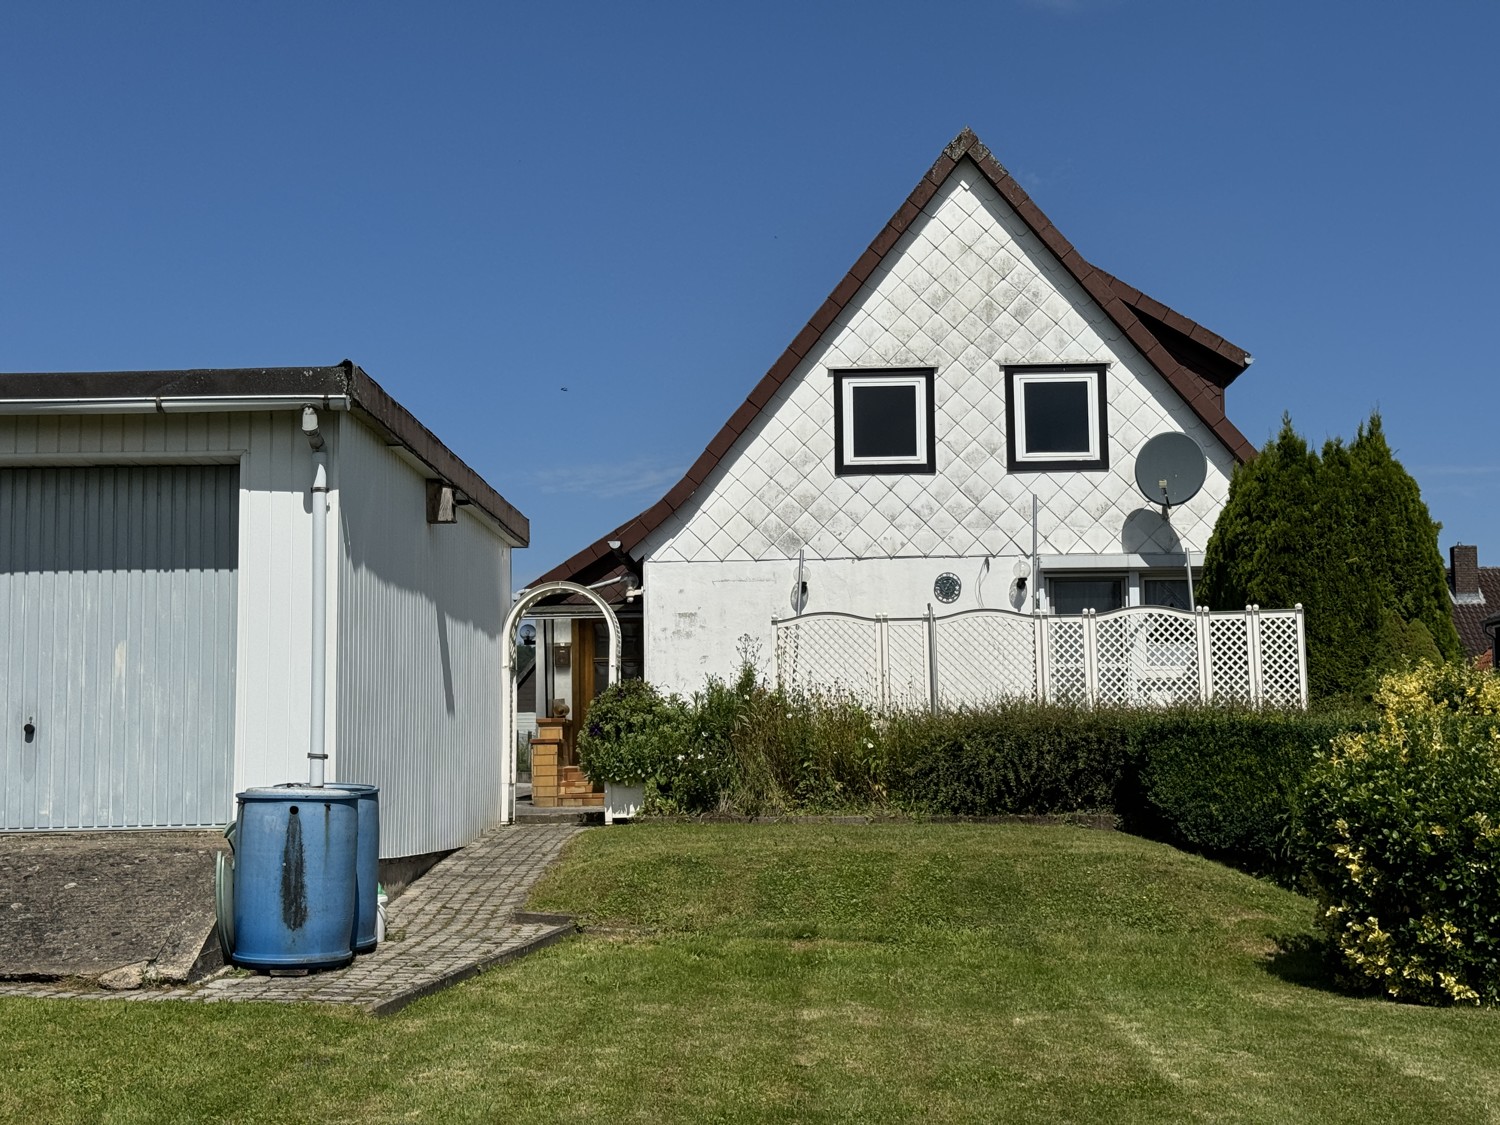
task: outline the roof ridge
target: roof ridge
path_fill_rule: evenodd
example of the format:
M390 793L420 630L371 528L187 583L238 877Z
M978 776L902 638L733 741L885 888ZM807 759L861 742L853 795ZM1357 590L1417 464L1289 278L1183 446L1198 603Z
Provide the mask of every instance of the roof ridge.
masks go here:
M1223 412L1222 387L1181 364L1167 346L1137 315L1134 307L1113 288L1124 283L1089 263L1057 229L971 128L965 126L946 146L903 203L681 479L660 501L540 576L533 584L584 575L591 581L601 559L611 557L613 540L627 553L683 506L826 332L965 157L970 159L1018 216L1238 461L1243 463L1255 456L1255 449ZM1231 362L1207 337L1228 346L1248 363L1248 354L1158 302L1151 303L1189 326L1187 335ZM1150 299L1127 285L1135 300ZM1195 328L1204 338L1191 335Z

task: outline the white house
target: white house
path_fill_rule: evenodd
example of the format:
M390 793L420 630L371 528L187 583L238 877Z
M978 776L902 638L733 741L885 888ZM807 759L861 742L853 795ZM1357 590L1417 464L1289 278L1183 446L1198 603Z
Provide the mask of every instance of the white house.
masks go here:
M1236 465L1255 451L1224 414L1224 390L1251 362L1249 354L1084 260L971 131L956 138L684 477L662 500L537 580L571 579L609 594L624 620L638 619L645 676L664 687L690 692L710 674L733 675L741 636L768 656L773 618L829 610L917 617L935 602L944 612L983 607L1074 613L1144 604L1187 605L1185 563L1198 566ZM1138 491L1133 474L1138 450L1162 432L1189 434L1207 456L1204 488L1167 521ZM547 635L551 647L580 640L579 607L559 603Z
M309 780L311 754L321 753L326 778L381 786L383 858L417 856L458 847L498 820L509 758L500 741L501 632L511 587L511 551L529 540L528 521L357 366L0 376L0 829L157 828L226 825L239 788Z

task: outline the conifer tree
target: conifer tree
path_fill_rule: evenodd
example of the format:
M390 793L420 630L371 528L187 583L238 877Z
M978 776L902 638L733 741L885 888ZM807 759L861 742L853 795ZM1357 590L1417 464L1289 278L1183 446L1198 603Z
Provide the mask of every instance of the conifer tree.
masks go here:
M1439 526L1431 520L1416 483L1391 453L1376 413L1347 447L1339 438L1328 441L1319 457L1284 417L1282 429L1255 460L1238 468L1205 556L1202 597L1214 608L1232 609L1253 603L1268 607L1305 606L1311 695L1316 698L1367 697L1380 673L1410 660L1457 657L1460 649L1451 617L1437 537Z

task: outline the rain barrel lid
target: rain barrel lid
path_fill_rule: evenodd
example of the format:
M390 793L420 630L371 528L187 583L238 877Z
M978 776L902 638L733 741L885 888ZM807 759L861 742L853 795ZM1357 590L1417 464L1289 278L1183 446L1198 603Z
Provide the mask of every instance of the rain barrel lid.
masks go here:
M379 787L374 785L349 782L325 782L325 788L342 790L359 794L378 793ZM294 785L288 784L284 788L292 788Z
M237 793L237 799L244 801L279 801L292 800L315 801L319 800L344 802L357 800L358 794L352 791L329 786L320 788L304 785L285 785L272 787L256 787Z

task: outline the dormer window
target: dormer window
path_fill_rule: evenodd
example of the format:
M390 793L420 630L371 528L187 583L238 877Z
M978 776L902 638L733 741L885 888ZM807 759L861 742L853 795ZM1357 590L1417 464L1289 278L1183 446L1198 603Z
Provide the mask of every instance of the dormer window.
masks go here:
M878 474L931 474L935 472L934 402L934 369L835 370L835 466L837 475Z
M1105 429L1105 365L1050 365L1046 366L1006 366L1005 371L1007 394L1007 437L1010 471L1069 469L1084 470L1108 468L1108 453Z

